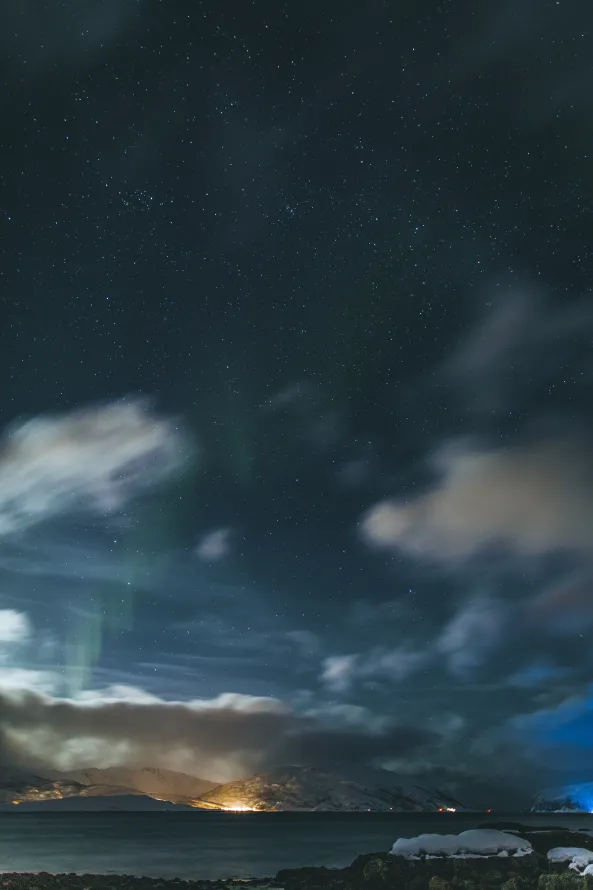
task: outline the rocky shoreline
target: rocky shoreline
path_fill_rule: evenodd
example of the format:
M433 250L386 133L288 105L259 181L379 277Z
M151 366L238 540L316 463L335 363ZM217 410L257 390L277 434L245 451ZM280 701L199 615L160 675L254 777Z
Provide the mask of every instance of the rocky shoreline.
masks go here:
M295 890L593 890L593 874L581 875L565 862L548 861L547 852L556 848L579 848L593 853L593 835L556 828L535 830L507 823L498 827L530 842L533 852L522 857L505 856L461 857L429 857L413 859L381 852L358 856L351 865L341 869L310 867L280 870L275 877L250 880L234 879L212 881L154 878L125 875L105 875L0 873L0 890L176 890Z

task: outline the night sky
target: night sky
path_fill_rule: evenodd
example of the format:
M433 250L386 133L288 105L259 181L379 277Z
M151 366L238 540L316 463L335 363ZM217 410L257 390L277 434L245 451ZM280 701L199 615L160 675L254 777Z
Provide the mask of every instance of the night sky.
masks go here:
M0 51L4 80L0 150L0 421L0 745L3 759L56 766L162 765L223 782L275 764L296 763L346 770L363 765L383 766L491 804L491 785L506 802L547 782L593 779L593 413L593 11L589 3L542 0L498 3L370 0L366 3L163 0L20 0L0 10Z

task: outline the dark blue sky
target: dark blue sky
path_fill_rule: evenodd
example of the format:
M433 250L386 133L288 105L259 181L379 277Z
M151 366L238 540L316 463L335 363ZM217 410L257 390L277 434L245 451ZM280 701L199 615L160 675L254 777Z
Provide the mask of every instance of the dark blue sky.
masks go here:
M593 480L590 405L593 371L591 107L592 12L585 3L389 3L221 3L91 0L43 13L29 3L0 12L0 45L8 88L3 100L0 231L3 308L0 344L4 436L0 456L0 717L5 751L26 745L26 758L63 766L151 762L222 780L286 760L326 765L373 764L440 781L471 797L491 783L528 790L545 779L586 774L590 728Z

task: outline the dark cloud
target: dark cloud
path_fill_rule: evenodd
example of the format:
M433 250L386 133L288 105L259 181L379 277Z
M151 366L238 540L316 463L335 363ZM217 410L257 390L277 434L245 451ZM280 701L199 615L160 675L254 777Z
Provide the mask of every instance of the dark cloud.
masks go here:
M542 395L553 396L549 389L558 389L561 398L567 394L566 383L576 393L584 390L593 381L593 367L589 345L593 330L593 310L589 299L573 299L560 306L548 299L534 285L501 282L482 289L481 302L485 306L482 314L454 350L445 365L445 375L455 387L471 413L492 418L520 410L532 419L550 409L537 401ZM554 412L567 405L546 399Z
M379 764L391 758L404 757L412 752L417 754L437 741L438 735L428 729L402 726L379 733L367 733L345 729L333 731L315 729L293 736L289 741L286 750L282 752L280 763L295 762L330 769L342 768L346 771L365 765Z
M186 770L205 777L227 780L269 765L296 762L309 765L354 765L380 758L400 756L429 742L433 733L388 721L382 729L369 728L368 714L354 712L358 726L336 723L328 728L322 711L316 714L298 713L278 700L229 694L210 701L165 702L138 690L115 690L115 701L105 694L84 694L79 701L53 699L34 692L0 694L0 709L4 758L12 757L18 744L23 762L30 762L41 770L43 766L69 768L108 763L116 750L119 762L137 766L150 763Z

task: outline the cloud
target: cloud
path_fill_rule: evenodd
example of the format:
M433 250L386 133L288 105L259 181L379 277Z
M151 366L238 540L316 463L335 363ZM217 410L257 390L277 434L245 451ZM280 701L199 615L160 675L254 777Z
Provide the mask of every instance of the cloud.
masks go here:
M444 658L450 671L456 677L467 680L472 673L504 639L504 633L507 620L507 611L503 603L485 595L478 595L468 599L445 625L436 640L415 648L408 642L394 647L377 645L365 654L334 656L325 659L320 679L325 688L335 693L349 692L356 683L376 682L381 680L396 684L402 683L413 676L438 667Z
M490 306L488 312L481 323L475 327L471 334L457 351L449 367L460 379L468 374L477 374L481 377L508 360L514 355L519 344L531 339L537 328L532 324L535 301L533 295L523 291L497 301L494 307Z
M300 713L279 699L233 694L220 695L210 700L168 701L131 687L119 687L94 692L88 691L74 699L62 699L28 689L0 690L0 745L3 751L20 751L20 764L24 766L69 769L85 766L129 765L136 766L148 763L183 771L220 781L226 781L271 765L294 762L312 765L328 765L332 762L359 764L379 756L400 756L412 747L419 747L433 737L430 732L399 724L395 719L373 721L367 712L365 721L360 719L364 709L360 708L354 713L321 708L317 713Z
M593 370L589 346L593 328L593 311L590 301L576 301L557 307L546 303L539 292L527 286L515 287L499 285L489 289L485 313L455 350L444 369L447 383L453 383L458 391L466 396L467 407L475 414L497 418L508 414L510 404L516 405L523 400L529 401L531 409L537 393L557 384L560 375L572 378L574 385L590 383Z
M377 649L371 656L369 660L364 666L361 672L362 676L384 676L396 682L400 682L425 667L430 657L427 651L414 650L405 645L391 649Z
M232 533L230 528L220 528L211 531L204 535L200 540L195 550L197 557L204 562L215 562L220 560L229 554L231 546L231 537Z
M435 465L440 477L428 492L406 501L385 501L371 509L362 522L362 533L367 542L383 547L390 547L439 562L447 562L468 559L487 548L497 546L522 556L534 556L561 551L590 553L592 548L591 529L593 525L593 463L590 450L583 442L551 440L516 449L484 450L462 442L454 443L437 454Z
M309 659L318 653L321 645L321 641L317 635L306 629L297 629L284 632L286 637L294 644L298 651L301 658Z
M22 642L28 639L31 633L31 628L29 620L26 614L12 609L2 609L0 612L0 644Z
M589 632L593 623L593 578L590 568L586 571L578 571L563 578L558 582L547 587L529 600L525 605L526 617L532 627L547 632L548 636L556 637L582 635L584 631Z
M476 667L482 663L486 656L501 639L504 623L504 614L501 604L486 596L478 596L470 600L460 609L443 630L436 643L436 649L447 658L452 673L464 677Z
M376 647L366 655L354 655L332 656L324 659L321 680L327 689L337 693L349 691L354 682L380 678L386 679L399 683L425 667L431 659L430 649L415 650L405 644L394 648L386 647Z
M292 439L307 446L316 453L322 454L335 448L346 436L346 423L343 410L337 406L334 396L329 395L319 386L310 382L302 381L279 391L263 407L264 411L279 415L287 425Z
M45 655L54 641L45 634L39 635L35 633L27 613L13 609L0 609L0 692L16 691L29 689L48 694L54 694L59 686L59 677L55 671L36 666L25 666L32 658L36 660Z
M358 658L358 655L343 655L341 656L330 656L324 660L321 678L324 685L329 689L335 692L342 692L348 690L355 675L355 670Z
M61 415L40 417L13 427L0 444L0 537L24 530L57 515L82 509L98 513L113 512L123 507L134 496L160 482L181 466L185 456L183 439L173 420L156 417L142 400L128 400L82 409Z
M388 600L376 601L361 599L355 601L351 608L349 618L351 624L358 628L362 626L372 626L383 627L387 624L400 623L411 616L410 603L401 598L399 599L392 598Z
M524 667L517 671L508 678L507 682L511 685L527 689L540 687L565 676L569 673L568 669L559 667L541 661L537 661Z

